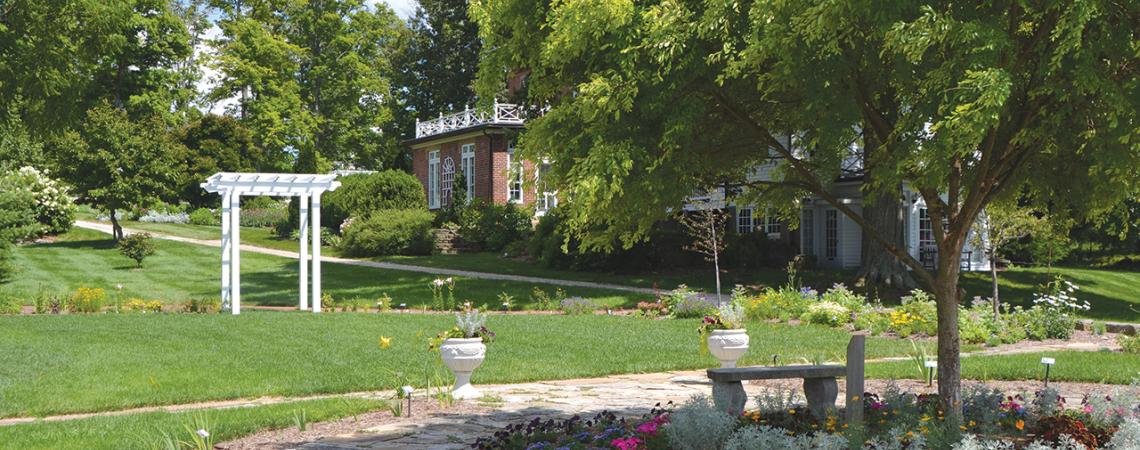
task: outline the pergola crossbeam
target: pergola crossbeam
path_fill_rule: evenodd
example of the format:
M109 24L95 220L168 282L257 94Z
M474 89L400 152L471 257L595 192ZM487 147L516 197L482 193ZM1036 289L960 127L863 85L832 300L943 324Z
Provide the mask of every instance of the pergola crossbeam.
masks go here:
M320 198L323 193L337 189L340 185L335 175L308 175L265 173L232 173L222 172L210 176L201 186L205 191L222 195L222 247L221 294L223 306L235 314L240 314L240 197L245 196L291 196L300 197L299 293L299 309L309 310L308 287L308 275L312 275L312 312L321 312L320 249ZM308 249L310 234L312 238L312 255L310 272Z

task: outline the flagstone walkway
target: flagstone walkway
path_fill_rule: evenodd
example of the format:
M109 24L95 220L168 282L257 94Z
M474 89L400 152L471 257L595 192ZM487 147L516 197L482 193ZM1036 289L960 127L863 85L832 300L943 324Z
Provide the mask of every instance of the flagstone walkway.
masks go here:
M453 449L468 448L480 437L488 436L510 424L528 422L534 419L565 418L576 415L586 418L604 410L628 417L641 417L657 404L679 404L698 394L709 395L712 388L703 371L677 371L664 373L621 375L597 378L502 385L478 386L485 396L482 400L465 402L450 409L438 409L433 398L418 396L413 399L413 416L407 417L384 416L369 424L367 420L331 426L328 430L302 433L294 431L270 431L218 446L228 450L253 449L345 450L374 449ZM1140 394L1137 386L1110 386L1087 383L1050 383L1066 397L1069 404L1077 405L1084 393L1108 393L1117 388ZM801 380L764 380L744 384L750 402L760 394L791 391L802 392ZM1040 388L1040 381L987 382L1005 392L1032 392ZM904 390L912 392L932 392L937 389L915 380L904 380L897 382ZM867 391L882 392L888 382L883 380L867 380ZM839 407L845 398L844 383L840 383ZM430 413L414 414L417 409L432 409ZM967 385L977 382L963 381Z

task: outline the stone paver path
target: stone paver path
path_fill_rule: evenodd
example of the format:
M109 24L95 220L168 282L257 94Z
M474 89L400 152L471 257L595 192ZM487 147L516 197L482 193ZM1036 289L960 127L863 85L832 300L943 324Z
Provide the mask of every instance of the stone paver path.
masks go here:
M606 283L514 275L430 267L405 264L361 260L321 255L322 263L342 264L383 269L426 273L435 275L458 276L472 278L521 282L565 286L615 290L654 295L662 291L653 289ZM156 238L205 246L221 247L221 240L202 240L147 231ZM241 249L246 252L257 253L295 259L299 258L299 253L242 244ZM105 223L77 220L74 226L111 234L112 226ZM124 234L133 234L141 231L123 228Z

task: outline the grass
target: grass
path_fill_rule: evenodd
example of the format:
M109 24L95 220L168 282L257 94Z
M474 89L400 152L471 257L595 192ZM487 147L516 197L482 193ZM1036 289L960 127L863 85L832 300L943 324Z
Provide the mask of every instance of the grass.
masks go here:
M1115 384L1130 384L1140 376L1140 357L1124 353L1103 351L1099 352L1061 351L1056 352L977 356L962 358L962 378L977 380L1043 380L1044 370L1040 363L1041 357L1051 357L1057 360L1050 372L1050 380ZM893 361L868 364L866 372L868 378L891 379L925 379L925 375L920 375L913 361Z
M266 430L294 427L294 412L303 411L310 422L334 420L384 408L388 405L385 401L351 398L329 398L260 406L172 413L160 412L86 418L73 420L34 423L0 427L0 447L16 449L86 450L105 449L111 450L133 448L164 448L163 443L170 438L189 442L200 425L208 424L207 430L214 443L238 438Z
M1140 285L1140 272L1134 271L1069 267L1041 268L1019 268L1005 270L999 274L999 283L1003 300L1014 305L1032 306L1032 299L1037 287L1059 274L1082 286L1081 299L1091 301L1093 309L1082 314L1087 318L1140 322L1140 297L1134 296L1134 286ZM672 288L682 284L708 291L715 289L710 269L692 268L685 270L621 273L586 272L546 268L529 261L505 258L493 253L485 252L455 255L377 257L373 260L449 269L466 270L581 281L592 281L642 287ZM783 269L763 269L753 271L725 270L722 274L722 289L726 291L736 284L772 286L783 284L787 279ZM126 227L199 239L218 239L219 227L189 225L128 222ZM802 283L818 288L824 288L838 282L854 285L855 271L801 271ZM267 229L243 228L243 243L297 252L297 241L276 239ZM963 273L961 284L969 298L975 296L990 297L992 290L988 272ZM897 300L898 293L884 293L884 300L891 303ZM335 249L326 247L324 251L335 255Z
M426 338L454 325L451 315L351 313L323 314L248 311L240 315L132 314L0 316L0 393L0 417L35 416L271 395L293 396L391 389L405 382L394 373L398 372L421 388L436 374L446 379L437 353L427 351ZM511 383L713 367L716 360L698 352L697 320L648 320L625 316L494 315L486 325L498 334L474 380L476 384ZM752 344L743 364L763 364L779 353L782 364L818 358L842 360L849 337L848 332L816 326L793 326L755 322L747 324ZM912 349L907 340L870 338L867 350L869 358L904 355ZM378 343L380 335L391 337L392 347L382 351Z
M27 304L39 291L70 292L82 286L103 288L112 296L118 283L123 285L122 299L134 297L174 302L195 298L217 297L220 287L220 256L218 248L156 239L157 253L145 260L143 270L135 269L132 261L119 254L109 235L91 230L77 229L59 236L55 242L19 246L14 253L14 261L19 270L12 282L0 286L0 295L23 299ZM432 303L429 282L436 277L429 274L326 263L322 267L323 291L340 300L356 298L375 299L387 292L396 304L405 303L413 309ZM242 256L242 304L289 306L296 305L298 284L297 260L243 251ZM470 301L475 305L499 305L498 294L504 291L514 296L516 305L525 308L535 285L553 293L556 287L529 283L457 277L457 301ZM565 287L567 294L591 298L600 305L617 306L633 306L646 296L620 291Z
M221 236L220 226L208 226L188 224L160 223L154 223L131 221L126 221L121 224L124 228L202 240L219 240ZM291 239L281 239L268 228L252 227L241 227L240 235L243 244L293 252L298 252L299 240ZM322 254L329 256L341 256L336 248L322 245Z

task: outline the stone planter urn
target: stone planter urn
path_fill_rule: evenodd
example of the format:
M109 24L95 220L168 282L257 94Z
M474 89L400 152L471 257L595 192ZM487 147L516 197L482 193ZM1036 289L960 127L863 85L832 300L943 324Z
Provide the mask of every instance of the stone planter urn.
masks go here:
M473 371L482 364L485 357L486 347L481 338L448 338L440 345L440 352L442 361L453 373L456 379L455 386L451 393L454 399L474 399L482 397L481 393L471 385L470 380Z
M729 329L727 330L713 330L707 339L707 344L709 351L714 357L720 361L722 368L732 368L736 367L736 361L746 353L748 348L749 338L745 329Z

